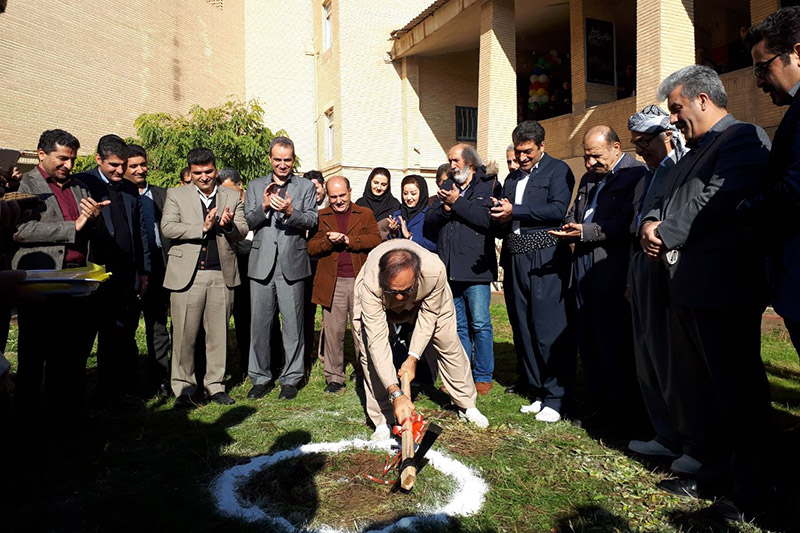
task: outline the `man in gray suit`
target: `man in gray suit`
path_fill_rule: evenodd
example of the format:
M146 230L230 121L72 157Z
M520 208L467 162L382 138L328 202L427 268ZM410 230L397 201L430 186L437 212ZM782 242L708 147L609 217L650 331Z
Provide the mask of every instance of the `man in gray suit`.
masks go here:
M727 112L727 95L718 74L708 67L691 65L673 73L661 83L658 93L659 100L667 98L672 121L684 135L692 150L672 168L661 197L645 217L641 232L642 249L650 256L665 261L669 272L670 326L671 339L681 380L674 385L676 396L688 405L677 425L696 440L696 457L704 464L698 473L699 490L728 496L713 505L722 516L741 519L743 513L758 510L766 493L762 459L763 443L768 441L770 406L769 387L760 354L760 323L766 300L766 282L760 248L754 237L735 225L736 205L758 192L760 182L766 171L770 144L764 130L754 125L740 122ZM662 488L681 494L698 494L698 483L681 479L662 482Z
M270 159L273 169L271 175L251 181L245 194L245 214L249 228L254 232L248 267L251 295L251 340L248 373L253 385L247 396L251 399L263 398L275 385L270 365L272 355L270 342L273 322L279 311L282 317L282 335L286 361L282 372L278 380L282 387L279 398L290 400L296 396L298 385L304 374L304 293L311 271L305 235L317 226L316 189L312 183L293 174L295 156L293 143L288 137L275 137L270 146Z

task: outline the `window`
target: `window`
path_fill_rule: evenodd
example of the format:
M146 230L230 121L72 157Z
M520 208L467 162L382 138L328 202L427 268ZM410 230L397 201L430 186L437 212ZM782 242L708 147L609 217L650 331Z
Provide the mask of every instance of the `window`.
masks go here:
M477 141L477 108L456 106L455 111L456 119L455 124L457 141Z
M331 1L329 1L323 5L323 52L329 50L332 46L333 34Z
M325 113L325 158L327 162L334 158L334 136L333 107Z

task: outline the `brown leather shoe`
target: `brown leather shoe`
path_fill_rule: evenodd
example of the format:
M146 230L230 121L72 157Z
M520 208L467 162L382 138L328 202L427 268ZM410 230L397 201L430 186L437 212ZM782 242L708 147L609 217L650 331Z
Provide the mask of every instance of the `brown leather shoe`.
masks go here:
M493 382L477 382L475 385L478 394L482 396L486 396L493 387Z

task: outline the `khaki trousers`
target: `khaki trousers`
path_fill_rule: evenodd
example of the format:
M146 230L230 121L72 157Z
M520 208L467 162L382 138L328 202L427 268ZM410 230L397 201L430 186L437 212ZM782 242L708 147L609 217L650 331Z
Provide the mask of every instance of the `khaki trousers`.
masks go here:
M345 380L344 340L347 324L348 313L352 323L354 300L354 292L355 278L337 278L332 301L331 308L322 308L324 334L325 354L323 361L324 375L327 383L333 383L344 384ZM353 328L353 341L356 355L360 352L359 340Z
M469 360L457 334L457 327L454 308L450 306L438 318L431 341L425 351L419 364L426 364L426 360L432 358L437 366L446 390L451 397L453 404L462 409L475 407L477 395ZM368 352L369 341L362 336L361 320L357 318L352 323L361 341L360 359L365 377L365 390L367 415L376 427L394 420L394 412L386 389L379 379L376 367L380 365L393 365L393 361L375 361Z
M198 270L188 289L171 293L171 310L173 329L173 351L171 385L173 392L177 396L195 394L197 387L194 371L194 358L196 340L201 323L205 332L206 354L206 372L204 378L204 387L209 395L225 391L224 380L226 365L227 330L233 303L233 290L226 287L221 270Z

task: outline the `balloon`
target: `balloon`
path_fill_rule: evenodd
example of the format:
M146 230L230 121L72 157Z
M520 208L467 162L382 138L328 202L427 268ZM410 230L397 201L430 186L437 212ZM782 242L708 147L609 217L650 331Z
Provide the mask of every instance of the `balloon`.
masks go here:
M529 91L529 95L532 96L536 94L536 92L532 87Z
M539 95L546 95L547 93L547 92L544 88L540 88L535 92Z
M529 110L533 110L534 106L533 102L529 102L528 107Z
M559 52L556 50L551 50L549 53L550 55L554 57L558 57Z
M530 82L532 83L538 80L538 76L537 76L534 74L533 73L530 77Z
M537 81L531 85L531 87L533 90L537 90L543 87L541 83Z
M542 73L542 70L540 68L536 67L534 69L533 67L532 73L533 75L537 75L537 76ZM533 81L532 79L531 81Z
M540 57L537 61L537 65L544 67L546 60L544 57Z
M538 81L544 83L549 81L549 77L547 75L543 74L539 76L538 77Z

